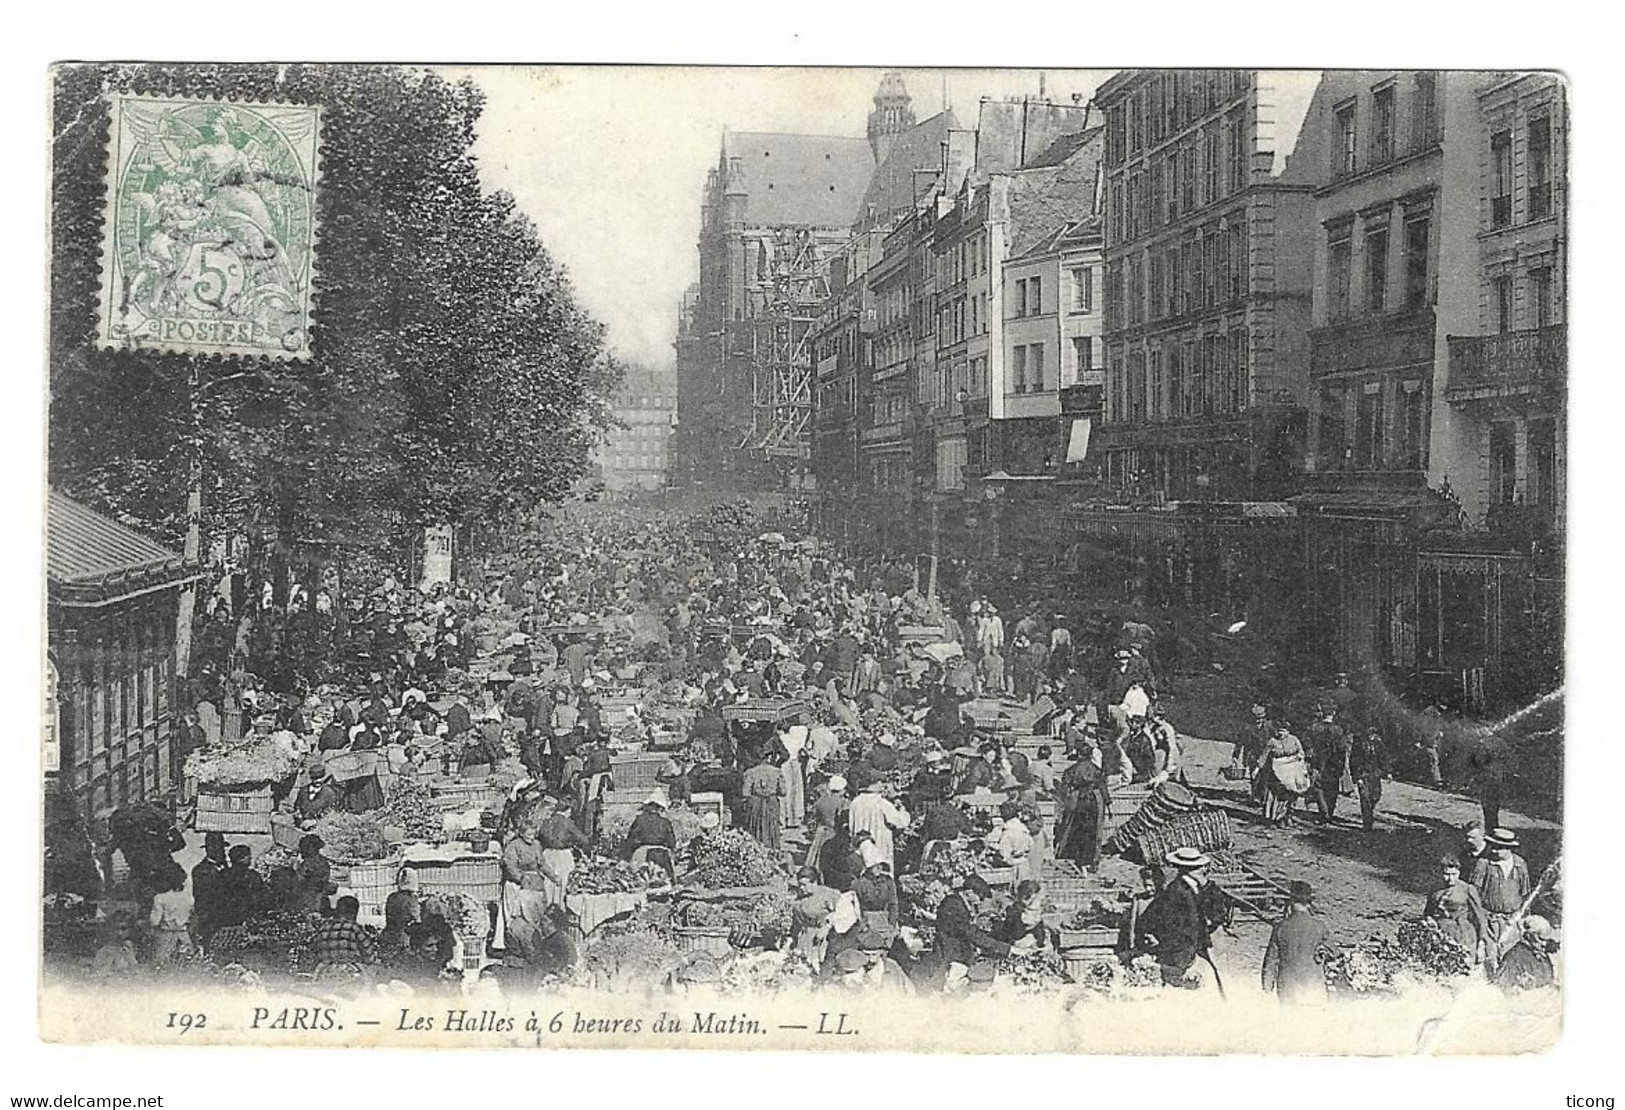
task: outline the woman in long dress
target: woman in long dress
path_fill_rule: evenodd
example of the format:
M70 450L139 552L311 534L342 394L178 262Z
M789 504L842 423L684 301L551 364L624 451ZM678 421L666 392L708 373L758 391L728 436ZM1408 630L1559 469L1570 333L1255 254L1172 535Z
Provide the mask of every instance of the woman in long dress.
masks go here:
M1462 880L1460 860L1453 856L1445 856L1440 863L1442 885L1428 896L1423 913L1424 918L1437 921L1442 932L1456 940L1474 963L1478 962L1489 933L1488 917L1477 890Z
M1286 824L1300 796L1308 790L1307 769L1302 742L1283 727L1278 729L1267 744L1257 774L1257 783L1264 820L1273 825Z
M783 758L782 753L775 753L762 760L743 774L742 788L747 804L747 831L766 847L777 850L781 845L782 823L780 798L786 795L785 780L779 764Z

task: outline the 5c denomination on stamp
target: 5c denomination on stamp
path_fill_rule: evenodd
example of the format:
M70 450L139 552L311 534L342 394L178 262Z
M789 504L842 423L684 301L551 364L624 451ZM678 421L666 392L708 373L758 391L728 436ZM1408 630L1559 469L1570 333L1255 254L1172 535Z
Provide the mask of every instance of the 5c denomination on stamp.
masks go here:
M315 105L258 103L113 94L98 340L102 346L154 348L161 351L303 359L309 357L316 236L319 110Z

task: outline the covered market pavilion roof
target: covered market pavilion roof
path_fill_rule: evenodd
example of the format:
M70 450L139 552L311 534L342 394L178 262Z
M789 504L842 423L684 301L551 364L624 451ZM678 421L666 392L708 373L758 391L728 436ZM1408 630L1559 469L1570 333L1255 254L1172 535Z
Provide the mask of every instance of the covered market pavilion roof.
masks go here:
M73 500L53 489L49 491L47 508L46 555L48 588L52 602L72 606L100 606L159 589L178 587L201 576L198 567L140 533Z

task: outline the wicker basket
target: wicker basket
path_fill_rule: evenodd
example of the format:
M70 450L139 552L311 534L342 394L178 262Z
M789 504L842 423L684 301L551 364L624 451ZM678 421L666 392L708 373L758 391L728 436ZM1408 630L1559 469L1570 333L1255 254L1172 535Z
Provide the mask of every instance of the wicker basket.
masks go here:
M456 937L460 943L462 952L462 969L466 971L480 971L491 962L487 952L489 932L459 932Z
M479 809L494 812L499 810L504 799L503 791L482 781L446 781L431 784L431 792L436 803L443 808L456 810Z
M397 886L401 867L399 860L387 860L360 862L349 865L347 880L343 883L357 899L360 904L358 917L370 920L382 921L384 914L384 903Z
M449 862L425 861L406 863L416 874L422 894L462 892L484 903L498 902L501 897L502 877L500 860L493 857L468 857Z
M305 834L294 817L289 815L273 813L271 817L271 833L273 846L297 852L299 842Z
M649 754L638 753L611 757L611 774L617 791L641 791L646 793L658 785L657 774L668 758L663 754Z
M222 791L206 787L199 788L193 827L200 832L271 835L273 804L270 786L265 786L252 790Z
M1198 813L1181 815L1162 827L1150 829L1134 839L1127 847L1137 853L1143 861L1161 861L1170 851L1180 848L1193 848L1204 852L1228 849L1233 841L1227 813L1222 810L1207 810Z
M1115 961L1115 954L1099 949L1087 949L1073 952L1061 952L1064 973L1075 983L1083 983L1091 967L1102 962Z
M730 955L734 949L730 940L731 930L728 926L677 926L672 929L676 945L680 950L688 952L697 952L720 958Z

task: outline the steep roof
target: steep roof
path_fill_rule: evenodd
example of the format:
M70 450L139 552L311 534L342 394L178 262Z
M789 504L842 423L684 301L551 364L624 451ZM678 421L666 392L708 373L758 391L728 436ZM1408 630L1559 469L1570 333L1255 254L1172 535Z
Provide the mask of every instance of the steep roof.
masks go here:
M1048 243L1060 232L1094 213L1097 171L1102 152L1103 127L1094 127L1085 132L1056 141L1046 153L1070 147L1070 152L1062 161L1009 173L1010 257L1020 257Z
M920 188L934 182L941 169L943 158L942 144L948 141L949 131L959 126L951 108L922 121L892 137L885 158L875 167L857 211L856 221L859 226L881 225L897 215L912 210L921 195ZM929 175L914 171L931 171Z
M52 489L47 504L47 579L53 598L68 604L103 604L160 586L175 586L196 577L181 556L126 526L84 506Z
M739 160L740 174L730 177L729 189L742 187L748 198L745 220L754 225L825 227L848 227L853 221L874 167L872 153L867 138L755 132L727 132L723 139L724 170L731 159Z

